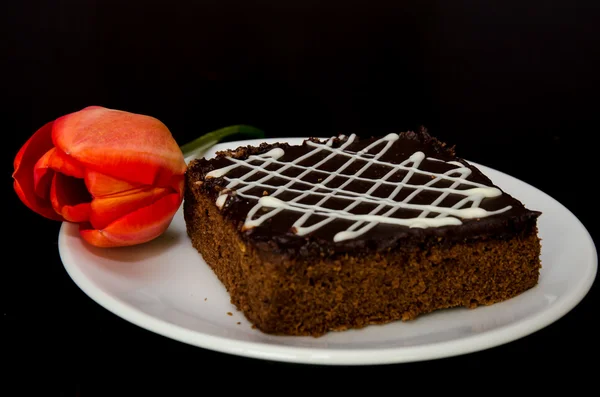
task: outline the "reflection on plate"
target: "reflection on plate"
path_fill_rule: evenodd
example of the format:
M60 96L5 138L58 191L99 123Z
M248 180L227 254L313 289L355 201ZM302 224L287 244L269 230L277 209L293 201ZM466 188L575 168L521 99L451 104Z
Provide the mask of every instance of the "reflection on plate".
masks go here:
M534 288L508 301L471 310L462 308L444 310L421 316L414 321L370 326L363 329L331 333L319 338L266 335L255 329L230 303L228 293L188 240L181 208L167 232L155 241L139 246L115 249L98 249L85 244L78 236L77 226L65 223L61 228L59 238L59 251L66 270L78 286L95 301L113 313L139 326L170 338L207 349L249 357L289 362L349 365L395 363L440 358L477 351L509 342L532 333L559 319L581 301L593 283L597 268L597 255L592 239L579 221L562 205L544 193L525 183L500 172L475 164L506 191L520 199L525 205L543 212L538 223L542 240L542 268L539 284ZM217 150L260 143L255 140L218 144L205 155L211 157ZM293 144L301 143L300 137L285 140Z

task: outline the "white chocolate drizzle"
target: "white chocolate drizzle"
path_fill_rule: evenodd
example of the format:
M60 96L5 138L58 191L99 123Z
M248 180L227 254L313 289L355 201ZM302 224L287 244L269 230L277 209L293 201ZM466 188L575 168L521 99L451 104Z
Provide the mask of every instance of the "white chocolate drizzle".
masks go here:
M205 178L224 177L228 183L216 200L216 205L222 209L235 186L244 185L235 189L235 195L257 201L245 217L244 230L258 226L283 210L298 212L300 216L292 226L292 232L300 236L310 234L336 219L354 221L346 230L336 233L332 239L336 242L357 238L379 224L400 225L412 228L423 228L462 224L461 219L481 218L507 211L510 205L492 212L479 207L483 198L500 196L502 192L497 188L468 180L471 170L462 163L455 161L446 162L435 158L426 157L423 152L415 152L399 165L379 160L399 137L397 134L390 134L374 142L357 153L345 149L354 142L356 137L353 133L339 148L332 147L333 137L322 144L307 140L306 144L314 149L290 162L278 161L285 153L283 149L276 148L259 155L252 155L244 160L229 157L231 165L209 172ZM315 183L304 181L303 177L312 172L325 172L317 168L337 156L343 156L347 159L338 169L332 172L324 179ZM442 173L430 172L419 168L424 161L442 162L457 167ZM389 172L379 179L363 178L362 174L375 164L389 168ZM425 190L439 192L439 196L429 204L410 203L412 199ZM363 181L373 184L365 193L359 193L343 189L354 181ZM410 218L397 218L392 216L399 208L420 211L418 216ZM342 209L332 209L323 205L331 198L346 200L348 204ZM311 166L300 165L301 162L322 151L328 154L323 159ZM355 214L350 211L361 203L376 205L368 214ZM451 207L438 206L450 194L465 196ZM231 170L241 166L249 168L249 172L237 178L230 178L226 176ZM372 194L383 185L394 186L393 191L386 197L379 197ZM341 173L358 159L365 164L352 175ZM414 174L422 174L431 178L423 185L408 183ZM267 188L276 190L268 195L257 195L246 193L253 188ZM404 187L414 190L401 201L393 200ZM346 178L345 182L334 188L326 185L338 176ZM406 171L404 178L398 182L391 182L387 180L399 171ZM294 198L285 201L277 197L284 192L299 193ZM312 205L300 203L307 196L319 197L319 201ZM312 215L322 216L322 220L309 226L304 226ZM290 168L303 171L293 178L282 174ZM291 188L296 183L313 186L309 189L303 190ZM283 185L274 185L268 183L274 177L285 180ZM431 186L442 180L452 184L443 188ZM259 172L267 174L254 181L246 180ZM369 154L370 149L383 145L377 154ZM276 170L266 169L270 164L281 166ZM261 209L271 209L265 213L258 214ZM458 189L459 186L470 186L465 189ZM438 214L431 218L428 214Z

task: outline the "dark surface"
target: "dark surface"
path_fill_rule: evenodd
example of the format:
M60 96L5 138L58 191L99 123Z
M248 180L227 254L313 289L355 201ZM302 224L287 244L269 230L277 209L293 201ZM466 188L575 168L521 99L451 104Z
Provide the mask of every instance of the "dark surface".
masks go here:
M244 122L266 130L267 136L327 136L340 132L368 135L427 126L432 134L457 147L462 157L501 170L548 193L573 212L598 242L598 197L591 188L597 184L597 146L589 141L597 135L600 118L598 109L600 6L597 1L367 1L257 1L61 1L3 2L0 8L0 49L2 53L2 104L5 235L2 281L2 388L19 387L9 395L29 395L34 387L44 390L43 395L143 395L134 392L165 390L164 396L202 394L213 384L227 392L282 390L271 385L277 380L311 394L327 390L338 395L351 391L383 394L383 388L398 394L408 387L466 390L463 385L482 381L488 391L524 378L536 391L568 385L571 392L598 384L594 362L598 352L598 332L593 322L599 310L597 282L581 304L558 321L531 336L486 351L438 360L380 367L323 367L285 364L235 357L193 347L143 330L106 311L79 290L63 269L57 250L58 225L29 211L12 192L12 158L30 134L49 120L93 104L153 115L167 124L180 144L216 128ZM425 373L429 380L456 372L453 383L417 381Z
M379 204L360 202L360 193L368 192L378 181L382 184L370 193L371 198L388 198L397 203L405 201L413 205L430 205L442 196L443 192L424 189L414 196L418 188L430 183L435 174L441 179L433 184L432 188L446 188L452 186L453 181L442 176L457 167L446 162L462 162L464 168L471 170L465 181L452 189L463 190L472 188L477 184L489 187L496 187L490 179L478 169L455 155L454 149L441 142L421 128L417 131L399 132L398 137L386 150L388 142L380 137L345 137L332 140L331 148L359 154L355 159L322 148L327 146L326 141L313 138L301 145L277 144L254 146L241 146L232 151L207 159L198 159L188 170L190 180L202 182L200 190L214 201L223 193L227 198L220 211L227 220L233 223L244 239L266 251L296 257L356 254L420 247L426 242L443 240L448 243L471 241L487 237L498 238L531 233L540 212L523 206L519 200L500 190L498 196L483 198L478 207L486 211L500 213L474 218L461 218L461 225L445 225L426 227L413 227L382 222L356 237L336 242L333 237L352 226L356 221L337 217L307 235L294 233L295 223L304 213L285 209L252 228L246 228L245 221L259 199L266 195L288 202L310 205L315 212L301 224L307 228L328 218L315 208L325 208L362 215L371 213ZM400 206L387 217L403 219L417 217L422 211ZM298 198L317 186L341 189L322 204L323 195L311 194ZM435 206L450 208L466 197L462 194L451 193ZM273 163L264 166L270 157L259 160L253 159L276 148L285 153ZM388 175L393 165L419 168L423 173L415 172L405 180L409 170L397 169L392 175ZM220 177L211 177L210 173L233 165L237 166ZM418 163L407 162L415 152L422 152L426 158ZM383 216L390 210L391 206L382 206L376 214ZM269 213L260 210L251 219L256 219ZM395 189L401 182L407 185L392 195ZM431 211L426 217L434 218L441 212ZM252 188L250 183L268 178ZM332 190L316 189L316 193L328 193ZM289 189L278 193L277 189L287 185ZM289 164L301 158L305 158L294 166ZM472 202L468 202L458 208L468 208ZM305 175L302 167L312 167ZM463 176L450 172L451 177L458 178ZM353 174L363 179L350 180ZM367 164L373 157L378 163ZM356 231L370 222L366 220ZM245 163L233 162L232 157ZM236 185L228 189L230 181Z

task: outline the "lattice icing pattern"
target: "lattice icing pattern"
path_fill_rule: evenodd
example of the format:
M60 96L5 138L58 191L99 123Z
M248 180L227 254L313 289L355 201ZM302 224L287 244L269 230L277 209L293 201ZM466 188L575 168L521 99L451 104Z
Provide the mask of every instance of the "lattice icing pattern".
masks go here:
M339 137L343 142L339 148L333 147L333 137L323 143L305 141L311 149L305 154L288 162L279 161L286 154L282 148L275 148L263 154L252 155L245 159L228 158L233 164L207 173L206 178L222 177L228 182L216 200L216 205L222 209L231 193L257 202L246 215L244 226L246 230L260 225L283 210L298 212L298 217L290 231L300 236L308 235L336 219L342 219L352 222L348 228L335 234L333 239L337 242L357 238L379 224L400 225L412 228L423 228L462 224L461 219L482 218L509 210L510 206L491 211L480 208L483 198L496 197L502 194L499 189L468 180L471 170L458 161L445 162L435 158L427 157L419 150L400 163L396 164L380 160L399 138L398 134L390 134L355 152L346 149L357 139L355 135ZM304 178L312 172L324 172L318 168L337 156L342 156L344 160L338 169L328 173L327 177L317 182L307 182ZM454 167L442 173L431 172L420 168L426 161L441 162ZM440 194L429 204L410 202L423 191L431 191ZM373 166L383 167L389 171L380 178L372 179L361 176ZM346 188L356 181L371 184L366 192L356 192ZM450 193L463 197L450 207L440 205ZM399 209L412 210L419 215L406 218L393 217ZM327 206L327 202L332 199L343 200L348 204L338 210ZM358 205L366 203L375 207L369 212L361 214L352 212ZM423 184L411 184L411 178L416 174L426 175L430 180ZM227 174L239 167L246 167L249 171L238 177L228 177ZM384 185L392 190L386 197L374 196L374 192ZM354 174L342 174L344 170L357 162L364 163ZM322 154L327 154L313 165L301 165L306 159ZM400 171L405 173L403 180L391 182L387 180ZM267 195L252 193L257 188L267 188L274 191ZM337 177L343 177L346 181L336 187L328 186ZM403 189L411 189L411 193L401 200L395 200ZM290 199L282 199L283 192L292 192L296 195ZM324 219L312 224L307 224L312 215ZM294 177L283 173L292 169L300 172ZM293 188L298 183L309 186L306 190ZM301 202L309 196L316 202L308 204ZM450 186L442 187L434 186L443 180ZM286 181L280 185L270 183L275 179ZM255 180L249 180L254 176L263 176Z

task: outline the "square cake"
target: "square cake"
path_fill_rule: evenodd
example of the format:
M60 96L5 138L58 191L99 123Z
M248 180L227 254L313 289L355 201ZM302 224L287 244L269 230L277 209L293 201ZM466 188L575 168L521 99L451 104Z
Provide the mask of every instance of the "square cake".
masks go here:
M342 135L325 140L311 138L298 145L282 143L240 147L235 150L218 152L214 158L192 160L187 169L184 214L188 235L192 243L228 291L232 302L255 327L269 334L318 336L331 332L400 320L413 320L419 315L446 308L490 305L516 296L537 285L541 263L537 222L540 212L528 209L518 200L505 192L474 166L456 156L455 150L423 130L367 139Z

